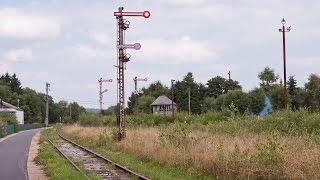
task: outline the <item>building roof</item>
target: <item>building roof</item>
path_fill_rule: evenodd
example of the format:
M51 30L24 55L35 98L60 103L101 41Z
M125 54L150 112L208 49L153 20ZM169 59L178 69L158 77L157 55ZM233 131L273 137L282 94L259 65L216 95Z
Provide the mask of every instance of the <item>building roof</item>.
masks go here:
M151 105L151 106L162 105L171 105L172 103L171 99L170 99L167 97L163 95L161 96L159 96ZM174 102L173 101L174 105L178 105Z
M11 109L20 110L21 112L21 109L15 106L0 99L0 108L7 109Z

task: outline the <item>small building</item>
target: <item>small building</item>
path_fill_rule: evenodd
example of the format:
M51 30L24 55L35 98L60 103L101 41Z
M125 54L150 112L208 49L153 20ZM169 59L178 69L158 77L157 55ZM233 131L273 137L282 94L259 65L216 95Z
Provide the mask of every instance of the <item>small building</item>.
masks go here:
M24 124L24 111L18 107L15 106L4 101L0 99L0 113L1 111L4 112L8 112L15 115L19 124Z
M167 97L163 95L161 96L159 96L151 105L153 114L171 115L172 115L172 100ZM177 111L177 107L178 107L176 103L174 101L173 104L173 109L175 114Z

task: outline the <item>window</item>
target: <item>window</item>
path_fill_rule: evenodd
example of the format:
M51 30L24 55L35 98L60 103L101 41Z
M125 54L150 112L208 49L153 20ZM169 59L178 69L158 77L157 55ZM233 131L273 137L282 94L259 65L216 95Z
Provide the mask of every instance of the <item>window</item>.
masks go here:
M171 105L160 105L159 107L159 111L171 111Z

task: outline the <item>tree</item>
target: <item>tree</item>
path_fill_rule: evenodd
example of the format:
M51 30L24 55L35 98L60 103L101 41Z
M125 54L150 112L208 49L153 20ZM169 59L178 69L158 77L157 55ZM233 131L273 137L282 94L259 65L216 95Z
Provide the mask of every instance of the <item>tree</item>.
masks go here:
M248 108L249 104L249 100L247 94L239 90L234 90L232 91L228 91L230 92L226 93L224 98L223 105L224 108L229 108L233 105L240 114L244 114L245 112Z
M0 79L0 84L6 85L10 87L12 92L15 93L20 94L22 90L21 86L21 82L20 81L17 77L16 74L13 74L12 76L7 73L6 74L1 76Z
M217 76L213 78L209 80L208 79L207 86L208 86L207 91L207 96L211 97L215 97L216 98L220 95L224 93L225 87L225 83L226 79L220 76Z
M69 104L68 107L68 109L72 112L68 112L71 114L71 118L73 122L78 121L79 119L80 114L84 112L85 112L85 108L82 107L77 104L79 103L73 102Z
M11 99L12 93L10 89L11 88L5 85L1 85L0 83L0 96L1 100L8 101Z
M267 67L261 72L260 72L258 76L261 81L260 85L266 90L268 91L273 84L274 86L274 84L279 78L279 76L275 74L274 70L269 67Z
M295 78L293 77L295 76L289 76L289 79L287 83L288 87L288 91L289 95L293 95L292 96L294 95L297 88L297 82Z
M265 96L264 91L260 88L255 88L255 89L250 91L248 94L249 104L249 108L250 112L254 113L255 114L259 114L263 109L265 105Z
M217 98L219 95L224 94L231 90L241 90L242 88L239 84L239 82L231 79L229 80L226 79L220 76L216 76L216 77L210 79L207 83L208 88L207 89L207 96L212 97L213 97Z
M57 104L59 110L59 114L62 119L66 116L68 115L66 114L68 102L66 101L62 101L64 100L61 101L60 100Z
M202 108L202 113L205 113L211 110L214 110L215 108L215 98L213 97L206 97L204 100Z
M311 111L315 111L319 110L320 106L320 99L318 93L319 95L320 85L320 78L319 76L315 74L311 74L308 79L308 81L305 85L305 89L307 94L306 101L307 106L308 106Z
M115 106L111 106L107 108L107 109L103 111L103 115L107 115L110 116L115 115L119 112L118 111L117 105L113 105Z
M294 76L290 76L288 82L287 81L288 87L289 101L290 107L293 111L297 110L299 105L298 104L298 100L296 96L297 96L297 82L294 78Z
M188 111L189 109L189 105L188 92L190 89L190 99L191 109L191 113L196 114L200 114L201 112L201 108L200 104L202 103L200 100L200 95L199 86L194 80L193 75L190 71L184 77L182 81L177 81L174 86L174 96L175 101L179 106L182 111Z
M225 86L224 93L226 93L231 90L241 90L242 88L239 84L239 82L231 79L230 80L226 80L225 82Z
M154 97L155 98L160 97L158 96L164 95L168 96L170 93L169 89L165 86L159 81L156 82L151 84L150 85L148 88L142 88L142 94L145 95L149 95Z
M284 90L283 86L279 85L274 85L271 89L269 93L268 93L270 97L272 104L274 110L279 110L284 108Z
M10 86L12 91L18 93L16 94L20 94L22 90L21 86L21 82L20 81L16 76L16 74L13 74L12 78L11 76L11 81Z
M142 113L151 113L151 105L150 107L151 103L156 99L152 96L148 95L144 95L138 98L137 106L135 106L134 111L135 114Z
M126 112L129 114L133 114L133 110L134 108L137 104L136 105L137 101L137 97L138 98L142 95L140 94L131 93L131 95L128 99L128 107L126 108Z

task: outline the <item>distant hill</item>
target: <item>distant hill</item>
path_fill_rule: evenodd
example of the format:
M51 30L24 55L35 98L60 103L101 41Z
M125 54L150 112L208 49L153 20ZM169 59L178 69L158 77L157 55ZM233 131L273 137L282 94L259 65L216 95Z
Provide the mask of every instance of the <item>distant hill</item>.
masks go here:
M100 109L92 108L86 108L86 111L91 113L98 114L100 113Z

